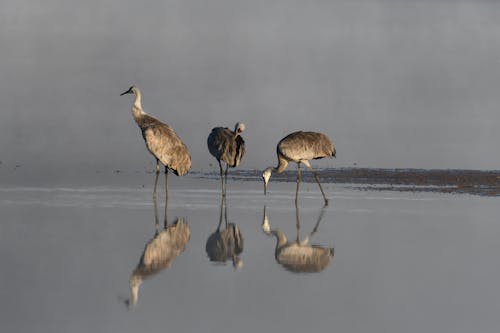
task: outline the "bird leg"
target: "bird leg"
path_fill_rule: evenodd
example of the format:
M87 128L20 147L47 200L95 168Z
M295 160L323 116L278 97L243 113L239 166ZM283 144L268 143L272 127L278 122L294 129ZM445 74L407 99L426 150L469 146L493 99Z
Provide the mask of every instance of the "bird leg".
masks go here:
M220 160L218 160L220 170L221 184L221 194L223 198L225 197L224 188L224 183L223 170Z
M224 198L222 198L220 206L220 211L219 222L218 226L216 230L218 232L220 231L221 223L222 225L223 213L223 207L225 203Z
M153 199L156 201L157 193L157 186L158 178L160 171L160 167L159 162L160 164L159 160L157 160L156 171L155 170L156 174L154 185Z
M227 182L228 168L228 164L226 164L225 172L224 177L225 178L224 181L224 197L226 197L226 192Z
M325 204L323 205L327 206L328 204L328 199L327 199L321 184L319 180L319 176L318 175L312 167L307 161L302 162L308 167L313 174L317 183L318 183L319 187L324 199Z
M153 199L154 206L155 220L156 235L160 232L160 228L159 224L157 208L157 201L155 196Z
M316 233L323 218L327 205L324 205L322 208L317 220L317 221L311 233L310 232L310 237L311 237Z
M225 224L226 230L228 226L227 213L227 204L225 198L224 199L224 216Z
M297 208L298 202L298 197L299 187L301 180L301 173L300 162L298 162L297 165L297 184L296 191L295 204Z
M296 241L298 245L300 241L299 235L300 229L300 224L299 209L297 203L297 199L295 204L296 210L296 232L297 230L296 237Z
M169 168L165 167L165 199L164 218L164 226L166 229L168 224L167 217L168 197L168 169Z

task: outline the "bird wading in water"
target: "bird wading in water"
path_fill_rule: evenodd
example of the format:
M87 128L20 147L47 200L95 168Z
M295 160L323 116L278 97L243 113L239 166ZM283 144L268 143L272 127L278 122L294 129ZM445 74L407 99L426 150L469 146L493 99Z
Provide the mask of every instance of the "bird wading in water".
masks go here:
M132 108L132 113L133 117L140 129L148 151L156 158L156 173L153 196L156 201L157 186L158 178L160 171L160 163L164 165L165 169L165 202L167 205L168 199L168 169L179 177L187 174L191 166L191 158L186 146L175 132L172 127L149 115L143 111L141 101L141 92L137 87L132 86L120 95L133 94L135 98Z
M228 128L218 127L213 128L207 139L207 144L209 152L216 158L219 164L222 189L222 196L226 197L226 190L228 167L237 167L240 163L245 153L245 143L241 135L241 134L245 129L245 125L239 121L235 126L234 131L232 131ZM225 162L226 166L223 176L223 170L221 161Z
M276 167L268 167L263 171L262 176L264 183L264 193L267 194L267 186L272 172L282 173L286 168L289 162L297 162L297 184L295 201L297 202L299 187L301 180L301 172L300 165L304 163L312 172L324 198L325 205L328 205L328 200L323 190L317 174L311 166L309 162L310 159L321 159L325 157L336 157L336 150L330 138L324 134L315 132L310 132L298 131L290 134L280 140L276 148L277 152L278 164Z

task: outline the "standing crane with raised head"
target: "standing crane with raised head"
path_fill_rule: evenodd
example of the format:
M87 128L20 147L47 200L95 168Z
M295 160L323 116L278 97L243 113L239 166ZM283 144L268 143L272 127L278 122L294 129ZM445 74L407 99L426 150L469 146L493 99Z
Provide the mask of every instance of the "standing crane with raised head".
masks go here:
M301 180L301 171L300 167L301 163L307 166L313 174L322 194L326 205L328 204L328 200L323 190L317 174L311 166L309 162L310 159L321 159L325 157L336 157L336 152L335 148L329 137L322 133L298 131L290 134L283 138L277 145L277 151L278 165L275 167L269 167L264 170L262 176L264 183L264 193L267 194L267 186L272 172L282 173L286 168L289 162L297 162L297 179L296 196L295 201L297 202L299 187Z
M165 202L168 202L168 170L179 176L186 175L191 166L191 158L186 146L175 132L172 127L149 115L143 111L141 101L141 92L137 87L132 86L120 95L131 94L135 95L135 99L132 108L132 114L141 131L148 150L156 159L156 174L153 197L156 198L156 194L158 178L160 171L160 163L164 165L165 169L165 191L166 193Z
M245 153L245 142L241 136L241 134L245 129L245 125L239 121L235 126L234 131L232 131L228 128L218 127L213 128L207 139L207 144L209 152L217 159L220 168L220 172L222 191L222 196L226 197L226 190L228 167L237 167L240 163ZM224 176L221 161L225 162L226 166Z

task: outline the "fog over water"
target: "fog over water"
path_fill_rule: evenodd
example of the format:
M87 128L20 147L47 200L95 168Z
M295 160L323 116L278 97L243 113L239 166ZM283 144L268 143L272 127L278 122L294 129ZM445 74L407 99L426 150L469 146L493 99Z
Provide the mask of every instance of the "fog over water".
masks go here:
M242 167L260 169L275 163L275 145L285 134L298 129L326 132L337 145L338 159L318 162L321 167L352 166L387 167L500 169L500 159L497 144L500 140L499 122L500 88L500 4L490 1L219 1L155 1L148 3L133 1L56 1L8 0L0 3L0 101L0 169L12 169L17 165L39 173L86 169L107 170L151 170L154 159L147 153L139 131L130 114L131 98L118 95L134 83L142 89L144 110L171 124L191 150L194 170L218 170L206 148L206 138L212 127L222 125L232 127L238 120L246 123L247 154Z

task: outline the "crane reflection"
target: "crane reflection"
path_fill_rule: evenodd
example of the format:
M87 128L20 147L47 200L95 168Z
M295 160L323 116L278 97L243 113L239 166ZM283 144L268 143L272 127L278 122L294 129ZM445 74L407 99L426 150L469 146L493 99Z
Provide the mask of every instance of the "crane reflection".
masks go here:
M217 228L208 238L206 242L206 252L209 259L213 262L225 264L227 260L231 260L234 268L239 269L243 266L243 262L240 256L243 250L243 246L244 242L242 234L237 224L233 223L228 223L227 216L227 207L225 198L223 197L221 201L219 221ZM221 229L223 220L224 218L224 229Z
M166 216L165 216L163 229L161 229L158 221L158 217L156 199L154 199L155 221L155 226L156 230L153 238L147 242L138 264L132 273L129 280L130 292L130 298L125 301L126 305L130 308L136 305L138 301L139 292L139 288L145 279L149 278L170 267L174 261L185 249L190 237L190 228L185 218L177 218L172 224L168 225Z
M318 245L309 245L310 238L316 233L324 215L326 204L322 209L315 225L311 233L303 239L300 239L300 219L298 206L296 204L296 237L294 241L289 241L284 233L278 229L272 229L270 225L266 207L264 207L263 221L261 227L264 233L268 235L276 237L275 257L276 261L288 271L296 273L314 273L323 271L329 265L333 258L334 254L334 248L325 247Z

